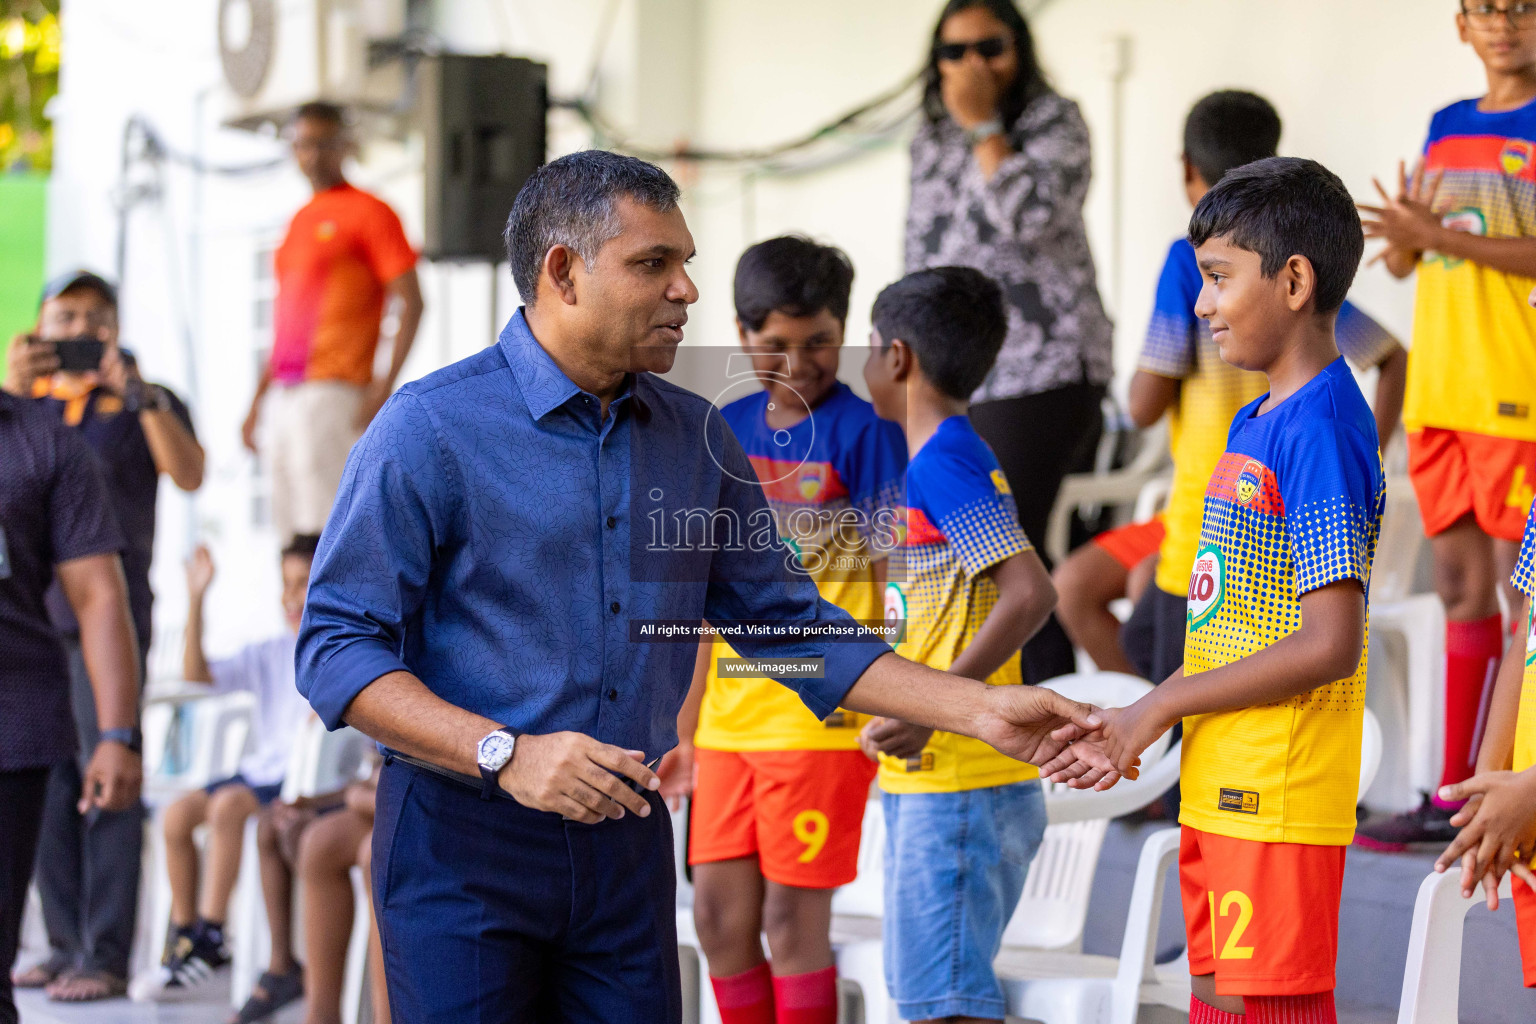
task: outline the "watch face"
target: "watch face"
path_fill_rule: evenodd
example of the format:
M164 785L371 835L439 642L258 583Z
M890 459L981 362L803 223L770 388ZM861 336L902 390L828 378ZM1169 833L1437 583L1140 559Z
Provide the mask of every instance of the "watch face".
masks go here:
M487 769L499 771L510 760L514 746L513 738L501 732L494 732L482 739L478 748L478 763Z

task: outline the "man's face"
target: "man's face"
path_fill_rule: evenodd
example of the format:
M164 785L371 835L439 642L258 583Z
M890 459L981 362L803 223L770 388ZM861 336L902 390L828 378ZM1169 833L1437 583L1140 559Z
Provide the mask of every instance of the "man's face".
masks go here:
M578 332L594 346L593 356L602 367L629 372L666 372L672 367L687 318L687 307L698 300L698 292L685 267L695 253L693 240L679 207L660 212L621 196L614 205L622 230L600 248L590 268L577 259L573 261L571 275L577 302L566 309L574 315ZM544 300L553 305L561 301L553 294Z
M788 408L797 408L802 402L812 410L829 394L837 382L840 352L844 339L844 324L824 309L810 316L790 316L778 311L770 312L758 331L749 330L738 321L738 331L743 349L751 356L754 369L763 382L771 400Z
M296 161L301 171L317 191L335 186L343 180L342 165L347 152L346 136L341 126L319 118L301 117L294 123L292 147Z
M103 339L111 347L117 343L118 329L116 310L96 288L80 286L70 289L44 302L40 308L37 335L45 341L65 340L85 336Z
M1237 247L1226 237L1209 239L1195 250L1204 282L1193 312L1207 321L1224 362L1243 369L1262 370L1272 364L1280 352L1284 337L1283 325L1293 313L1287 301L1284 271L1273 278L1263 277L1260 254Z
M282 591L282 601L285 619L291 628L297 632L300 625L305 604L311 567L311 559L298 555L285 555L281 561Z

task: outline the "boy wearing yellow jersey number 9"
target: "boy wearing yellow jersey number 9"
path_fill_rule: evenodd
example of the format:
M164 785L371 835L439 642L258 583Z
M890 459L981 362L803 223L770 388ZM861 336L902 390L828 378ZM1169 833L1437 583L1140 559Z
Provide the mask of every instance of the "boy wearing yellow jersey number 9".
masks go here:
M1180 872L1192 983L1190 1024L1333 1024L1339 905L1347 845L1353 836L1365 693L1367 592L1385 491L1373 417L1334 341L1335 319L1362 255L1363 235L1350 195L1337 177L1313 161L1271 157L1229 171L1199 200L1188 230L1204 283L1195 306L1227 363L1266 374L1270 389L1238 412L1205 493L1201 536L1188 586L1184 666L1135 705L1104 713L1103 749L1124 766L1177 721L1183 724ZM1046 778L1092 784L1099 772L1049 763L1040 768Z

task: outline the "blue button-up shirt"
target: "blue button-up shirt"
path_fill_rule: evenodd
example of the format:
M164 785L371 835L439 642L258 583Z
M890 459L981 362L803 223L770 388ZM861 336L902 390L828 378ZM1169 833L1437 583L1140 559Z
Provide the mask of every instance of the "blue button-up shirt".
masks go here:
M773 521L750 464L730 430L706 400L647 373L636 374L603 419L599 401L573 383L538 344L519 310L494 346L399 389L352 450L314 565L297 654L298 686L330 728L337 728L349 703L368 684L391 671L411 671L442 699L525 733L575 731L655 757L676 745L675 719L692 678L697 642L648 642L637 626L651 620L832 622L853 631L848 615L822 599L775 534L759 544L728 528L711 550L702 550L704 518L741 525ZM825 677L784 679L819 717L832 713L860 674L890 647L866 631L851 641L733 638L733 647L748 657L824 658ZM695 550L656 525L684 523L693 509Z

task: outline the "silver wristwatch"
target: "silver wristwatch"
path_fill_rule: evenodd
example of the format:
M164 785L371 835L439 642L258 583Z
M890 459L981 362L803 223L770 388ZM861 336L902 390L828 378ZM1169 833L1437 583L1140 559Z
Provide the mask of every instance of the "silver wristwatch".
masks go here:
M509 762L513 756L517 734L507 727L502 727L490 733L481 739L477 746L477 762L482 780L481 799L489 800L494 797L498 788L498 777L500 772Z
M965 131L965 140L968 146L972 147L992 137L1005 134L1006 130L1001 120L994 116Z

